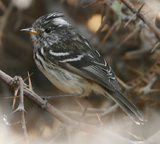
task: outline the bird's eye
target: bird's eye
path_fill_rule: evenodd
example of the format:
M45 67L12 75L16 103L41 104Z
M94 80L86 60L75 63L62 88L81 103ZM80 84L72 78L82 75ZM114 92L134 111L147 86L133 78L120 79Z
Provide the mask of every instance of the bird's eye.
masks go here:
M51 32L51 28L46 28L45 31L46 33L50 33Z

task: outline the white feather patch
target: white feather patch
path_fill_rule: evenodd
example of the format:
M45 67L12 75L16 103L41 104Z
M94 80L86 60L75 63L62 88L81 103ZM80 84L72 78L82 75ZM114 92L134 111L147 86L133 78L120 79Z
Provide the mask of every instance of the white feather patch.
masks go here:
M78 61L82 59L83 57L83 55L78 55L78 57L74 58L66 59L59 61L62 62L75 61Z
M58 53L52 51L51 49L49 52L51 55L58 56L66 56L70 54L68 52L62 53L64 52L58 52L60 53L56 52Z

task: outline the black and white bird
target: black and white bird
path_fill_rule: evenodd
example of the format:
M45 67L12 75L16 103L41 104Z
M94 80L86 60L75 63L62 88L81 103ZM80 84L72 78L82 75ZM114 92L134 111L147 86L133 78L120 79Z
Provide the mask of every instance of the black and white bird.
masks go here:
M21 31L27 32L31 33L31 37L33 41L34 47L34 58L36 63L38 67L49 80L58 88L64 92L73 95L85 96L89 96L93 92L104 95L104 96L108 96L116 102L130 117L136 124L140 124L144 122L145 118L141 112L137 109L135 105L126 98L120 91L120 87L113 71L109 65L103 57L99 53L84 37L77 33L75 29L67 21L63 19L64 15L65 14L57 12L53 12L40 17L40 18L35 21L31 28L23 29Z

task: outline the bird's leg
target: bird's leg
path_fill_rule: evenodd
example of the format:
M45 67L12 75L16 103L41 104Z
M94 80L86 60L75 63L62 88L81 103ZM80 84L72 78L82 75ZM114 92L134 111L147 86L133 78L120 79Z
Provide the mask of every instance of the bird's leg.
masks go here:
M88 107L89 103L91 99L91 95L94 93L91 93L88 98L87 104L86 105L82 114L82 122L84 119L84 117Z
M41 107L43 109L45 109L47 105L48 101L48 100L45 99L44 102L43 106L42 104Z

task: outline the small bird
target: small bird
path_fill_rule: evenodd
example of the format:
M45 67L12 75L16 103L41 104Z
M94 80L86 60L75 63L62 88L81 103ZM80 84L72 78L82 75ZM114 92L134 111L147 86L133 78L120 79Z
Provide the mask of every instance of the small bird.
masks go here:
M31 28L23 29L21 31L30 33L34 46L34 59L37 66L48 79L58 88L70 96L89 96L93 92L104 95L104 96L108 96L116 102L130 117L137 125L139 125L146 121L144 116L133 103L128 100L120 91L120 87L118 83L115 75L112 69L107 62L91 44L84 37L77 33L73 26L63 19L64 14L59 12L53 12L42 16L34 22Z

